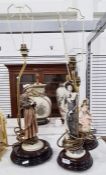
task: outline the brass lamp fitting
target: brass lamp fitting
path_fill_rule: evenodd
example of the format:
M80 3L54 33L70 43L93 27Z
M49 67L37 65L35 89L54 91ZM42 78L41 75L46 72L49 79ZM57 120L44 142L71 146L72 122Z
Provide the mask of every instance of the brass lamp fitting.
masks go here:
M29 49L28 51L26 44L21 44L21 46L20 51L22 56L24 57L28 56Z

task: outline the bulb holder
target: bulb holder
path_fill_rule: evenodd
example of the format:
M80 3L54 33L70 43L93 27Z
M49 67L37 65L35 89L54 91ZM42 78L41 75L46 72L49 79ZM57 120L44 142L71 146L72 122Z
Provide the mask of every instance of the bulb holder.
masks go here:
M22 56L24 57L28 56L29 49L28 51L26 44L21 44L21 46L20 51Z

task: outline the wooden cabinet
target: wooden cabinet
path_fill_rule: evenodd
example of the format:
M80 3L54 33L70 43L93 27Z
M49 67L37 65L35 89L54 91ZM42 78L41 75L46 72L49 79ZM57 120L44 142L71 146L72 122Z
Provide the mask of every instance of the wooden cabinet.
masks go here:
M52 110L51 117L55 117L60 115L59 112L57 105L56 94L56 90L60 83L65 81L65 77L67 73L66 69L66 65L64 64L35 64L37 65L28 64L21 79L20 87L20 91L22 94L23 90L23 85L26 84L30 83L31 84L35 83L38 76L39 74L39 80L42 84L43 83L47 84L45 90L46 93L50 98L52 102ZM6 65L9 71L10 85L11 104L11 111L12 117L16 117L17 115L17 84L17 77L21 68L22 65Z

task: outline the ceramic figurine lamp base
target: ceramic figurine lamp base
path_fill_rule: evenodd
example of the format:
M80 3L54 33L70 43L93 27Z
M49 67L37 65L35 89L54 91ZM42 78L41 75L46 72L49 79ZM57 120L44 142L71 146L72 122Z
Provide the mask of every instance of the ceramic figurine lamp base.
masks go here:
M11 156L11 159L15 164L20 165L25 167L32 166L33 166L44 163L46 161L50 158L52 154L52 150L48 142L44 140L42 140L40 139L38 144L36 145L35 143L35 148L34 150L34 145L31 145L28 149L28 147L24 145L26 144L18 143L13 146L13 148L10 158Z
M93 160L89 152L87 151L85 151L85 154L82 154L81 157L76 156L78 158L75 158L75 156L70 157L71 156L68 156L65 149L63 149L60 153L57 159L58 164L62 167L68 170L77 171L83 171L88 169L92 166L93 162ZM73 152L72 154L74 155Z

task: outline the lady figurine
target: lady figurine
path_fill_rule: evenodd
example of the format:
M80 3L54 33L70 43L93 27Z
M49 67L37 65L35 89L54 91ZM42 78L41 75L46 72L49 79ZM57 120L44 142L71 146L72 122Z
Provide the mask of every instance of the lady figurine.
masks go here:
M66 97L67 107L66 122L66 123L68 127L68 129L70 133L71 134L69 135L78 136L78 94L74 91L74 87L71 81L67 82L66 81L65 87L67 91Z
M27 140L25 141L31 144L34 144L37 140L37 134L38 130L37 121L35 113L36 113L35 109L36 103L31 100L27 94L28 93L24 93L21 97L20 103L21 105L21 110L24 117L24 123L25 127L24 132L24 140Z
M90 132L91 128L91 114L89 113L88 106L88 100L86 99L84 100L83 100L79 114L79 122L80 126L79 130L82 132L87 133L85 132Z
M88 100L86 99L84 100L83 100L79 114L79 128L80 134L81 132L84 137L85 137L84 141L84 145L83 146L86 150L90 150L94 149L98 146L98 142L95 135L94 136L93 130L95 129L91 130L91 121L92 123L91 114L89 112L88 108L89 108L88 104Z

